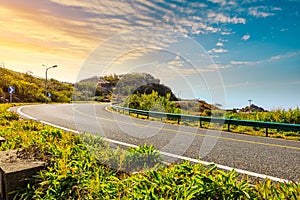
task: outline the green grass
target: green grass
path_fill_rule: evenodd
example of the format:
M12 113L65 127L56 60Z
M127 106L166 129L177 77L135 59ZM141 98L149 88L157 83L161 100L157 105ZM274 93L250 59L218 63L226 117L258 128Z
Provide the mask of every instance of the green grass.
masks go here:
M135 149L123 150L119 148L113 149L100 137L89 134L81 134L77 135L31 121L25 120L18 120L17 114L7 112L8 104L0 104L0 135L7 140L0 147L1 151L12 149L20 149L24 152L34 153L35 158L47 162L46 169L30 178L28 185L15 191L15 199L296 199L300 198L300 183L276 183L266 180L261 182L251 183L245 178L240 178L234 171L226 172L219 170L214 166L206 167L202 165L185 162L180 164L172 164L167 166L160 164L161 158L157 150L152 146L143 145Z
M227 118L243 120L251 120L269 122L289 123L290 124L300 124L300 108L298 107L294 109L275 109L271 111L267 112L263 112L243 113L237 113L227 112L226 115Z

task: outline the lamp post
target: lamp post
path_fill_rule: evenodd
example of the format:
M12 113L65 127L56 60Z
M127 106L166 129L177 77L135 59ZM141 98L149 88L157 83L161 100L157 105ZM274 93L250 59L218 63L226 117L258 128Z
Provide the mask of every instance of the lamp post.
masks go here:
M247 100L249 101L249 113L251 113L251 104L252 100L251 99Z
M46 67L45 76L45 96L48 97L47 92L47 74L49 69L59 67L56 65L54 65L50 67L45 66L47 65L41 65Z

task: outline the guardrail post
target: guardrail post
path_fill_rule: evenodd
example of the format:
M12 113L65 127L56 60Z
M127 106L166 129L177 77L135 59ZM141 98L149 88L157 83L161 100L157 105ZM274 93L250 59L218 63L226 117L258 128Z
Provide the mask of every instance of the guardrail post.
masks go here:
M202 122L201 118L199 118L199 122L200 128L204 128L202 126Z
M177 124L180 125L180 118L178 116Z
M229 122L227 126L228 130L226 131L230 132L230 124Z
M268 128L266 126L265 132L265 136L268 137Z

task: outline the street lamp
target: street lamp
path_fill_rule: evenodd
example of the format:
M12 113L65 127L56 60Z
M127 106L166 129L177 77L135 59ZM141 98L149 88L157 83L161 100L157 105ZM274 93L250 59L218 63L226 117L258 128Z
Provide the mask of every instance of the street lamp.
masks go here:
M249 101L249 113L251 113L251 104L252 100L251 99L247 100Z
M59 67L56 65L54 65L50 67L47 67L47 66L43 64L44 65L41 65L46 67L45 76L45 96L48 97L47 92L47 73L49 69Z

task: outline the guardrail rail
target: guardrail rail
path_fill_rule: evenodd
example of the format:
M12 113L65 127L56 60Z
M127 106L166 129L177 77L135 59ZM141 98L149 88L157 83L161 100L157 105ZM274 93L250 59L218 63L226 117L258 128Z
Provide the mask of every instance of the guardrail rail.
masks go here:
M227 124L227 130L230 131L230 126L233 125L248 126L261 128L265 128L265 132L266 138L268 135L268 129L274 129L290 131L300 131L300 124L290 124L284 123L266 122L259 121L243 120L238 120L225 118L207 117L203 116L185 115L181 114L165 113L161 112L149 111L135 109L123 107L117 105L111 104L111 108L119 112L119 111L128 112L129 116L132 112L133 113L137 115L137 118L139 115L146 116L148 120L150 118L148 117L160 118L162 118L161 119L165 117L169 119L173 119L177 120L177 123L180 124L180 121L188 120L193 121L199 121L199 125L202 129L202 122L207 122L221 124Z

